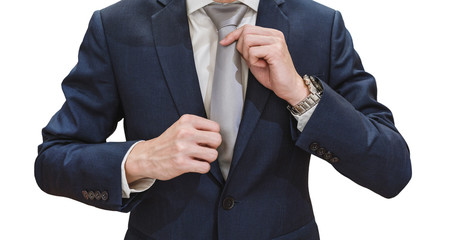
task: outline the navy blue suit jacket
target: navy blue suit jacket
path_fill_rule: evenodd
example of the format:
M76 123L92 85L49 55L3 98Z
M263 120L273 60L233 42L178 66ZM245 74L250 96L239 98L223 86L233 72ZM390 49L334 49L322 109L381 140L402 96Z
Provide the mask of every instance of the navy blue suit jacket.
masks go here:
M50 194L65 196L100 208L121 211L131 211L127 239L319 239L308 191L308 171L310 155L314 154L328 161L341 173L355 182L385 197L393 197L403 189L411 177L409 152L405 142L394 126L391 112L376 100L376 87L374 78L364 70L341 17L340 13L309 0L261 0L258 12L257 25L280 30L284 33L293 61L299 73L313 75L321 79L324 89L323 97L303 132L297 130L295 120L286 108L287 103L265 88L250 73L243 114L228 180L223 180L217 162L213 163L208 174L185 174L169 181L157 181L153 187L128 199L121 198L121 162L129 147L138 140L156 138L185 113L206 117L196 73L184 0L124 0L116 4L94 13L79 52L79 61L61 85L67 100L43 130L44 142L40 145L34 173L39 186ZM123 118L127 142L105 142Z

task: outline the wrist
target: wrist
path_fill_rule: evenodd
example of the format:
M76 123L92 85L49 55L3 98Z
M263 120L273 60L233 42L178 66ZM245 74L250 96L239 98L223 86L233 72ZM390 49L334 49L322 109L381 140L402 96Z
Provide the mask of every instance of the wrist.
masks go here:
M143 146L145 143L144 141L136 144L126 159L124 167L126 177L128 184L130 184L138 180L145 178L145 177L142 173L140 165L140 158L143 158L142 154L146 152L142 150Z
M296 82L295 80L295 85L292 89L291 93L288 98L287 96L285 99L289 104L293 106L297 104L306 98L310 93L310 91L308 87L306 86L304 81L301 76L297 75Z

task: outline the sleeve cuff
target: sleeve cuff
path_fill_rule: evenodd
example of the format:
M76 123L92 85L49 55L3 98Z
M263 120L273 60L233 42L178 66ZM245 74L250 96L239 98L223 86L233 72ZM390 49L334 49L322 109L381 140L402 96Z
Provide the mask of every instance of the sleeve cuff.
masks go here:
M312 107L312 108L300 115L293 114L291 113L297 121L297 129L301 132L303 131L306 125L314 112L315 108L316 110L317 105L316 105Z
M148 189L155 183L156 179L142 179L129 184L126 178L125 165L125 163L129 154L137 143L141 142L142 141L138 141L129 148L122 161L121 168L121 178L122 194L122 198L130 198L130 194L133 193L137 193L142 192Z

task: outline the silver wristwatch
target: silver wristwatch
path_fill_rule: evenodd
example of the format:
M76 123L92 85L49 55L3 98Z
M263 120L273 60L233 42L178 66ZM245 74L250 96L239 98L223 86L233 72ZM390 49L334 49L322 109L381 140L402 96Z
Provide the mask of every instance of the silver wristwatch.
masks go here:
M287 107L290 112L295 115L301 115L316 105L317 105L321 97L323 92L323 88L319 80L312 76L304 75L303 80L305 84L309 89L310 90L310 94L303 100L297 104L293 106L289 105Z

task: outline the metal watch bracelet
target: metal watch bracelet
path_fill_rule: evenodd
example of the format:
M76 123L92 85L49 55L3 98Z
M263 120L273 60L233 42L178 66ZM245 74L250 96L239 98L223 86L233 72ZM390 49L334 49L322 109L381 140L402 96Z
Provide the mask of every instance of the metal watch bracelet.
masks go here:
M312 76L304 75L303 80L305 84L309 89L310 93L305 99L301 101L297 104L293 106L289 105L287 107L290 112L295 115L301 115L313 107L316 106L321 98L323 92L323 88L319 81L313 77Z

